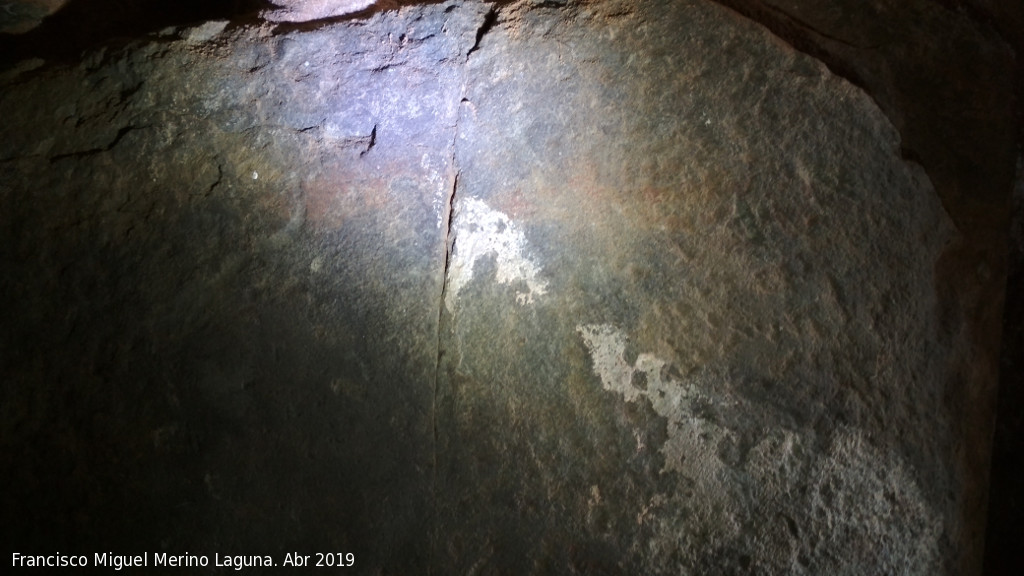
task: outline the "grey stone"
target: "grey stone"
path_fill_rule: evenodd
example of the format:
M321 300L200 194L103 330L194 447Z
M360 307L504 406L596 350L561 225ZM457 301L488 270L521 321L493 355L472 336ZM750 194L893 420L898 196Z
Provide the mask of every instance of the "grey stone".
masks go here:
M268 20L278 22L303 22L341 16L352 13L359 12L373 6L377 0L271 0L279 9L267 11L263 16Z

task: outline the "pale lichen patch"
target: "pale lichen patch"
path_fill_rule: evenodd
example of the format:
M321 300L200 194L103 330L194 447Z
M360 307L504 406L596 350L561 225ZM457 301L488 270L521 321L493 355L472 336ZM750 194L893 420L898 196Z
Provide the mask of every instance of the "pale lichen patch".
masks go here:
M496 279L499 284L525 286L526 290L517 290L516 301L521 305L534 303L534 297L546 294L548 282L540 277L541 267L528 255L528 244L524 233L506 214L492 209L483 201L471 198L461 202L456 215L455 238L449 275L449 285L445 304L449 311L453 310L454 300L473 277L476 264L482 258L492 255L496 258Z
M656 572L674 564L674 554L690 545L689 554L699 554L701 546L717 547L741 537L743 518L762 517L778 524L753 535L756 564L782 570L800 565L800 557L838 572L858 562L882 568L881 573L930 574L939 572L942 519L929 505L906 464L896 453L874 446L860 430L849 428L836 429L827 451L816 454L807 431L779 428L766 430L740 461L722 460L720 446L736 442L739 433L707 415L702 407L734 408L739 404L729 398L714 397L706 391L717 389L710 375L673 379L667 362L649 353L639 353L632 364L627 359L628 335L611 324L576 326L590 354L593 369L605 390L619 394L629 403L648 401L654 411L667 420L668 438L659 450L666 460L662 472L677 473L678 489L657 494L636 512L637 524L652 526L654 536L644 544L652 554L649 566ZM801 543L801 531L831 535L814 548ZM742 495L753 496L753 508L744 509ZM793 518L805 518L799 526Z
M691 382L680 382L666 375L667 362L647 353L641 353L631 366L626 360L626 335L611 324L597 325L579 325L577 329L591 354L595 372L600 378L604 389L621 394L628 403L647 399L656 413L668 420L668 439L660 450L665 458L664 471L680 472L701 484L713 485L723 465L716 453L717 445L731 433L726 429L696 414L693 403L711 401ZM646 382L645 390L632 384L637 373L642 373Z

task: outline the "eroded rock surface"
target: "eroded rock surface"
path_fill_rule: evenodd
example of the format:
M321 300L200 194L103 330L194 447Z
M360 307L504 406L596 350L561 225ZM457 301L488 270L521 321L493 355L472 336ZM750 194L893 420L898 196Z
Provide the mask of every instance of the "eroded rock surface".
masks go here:
M625 573L824 573L871 565L867 571L933 573L954 570L949 529L958 524L957 478L942 385L951 338L936 316L935 263L956 233L923 172L899 157L899 138L887 119L864 94L730 13L701 3L633 6L596 4L564 19L534 11L500 18L469 59L470 77L459 126L454 251L460 251L460 206L481 203L507 216L525 238L522 249L546 291L525 302L530 282L508 283L500 250L493 250L490 272L477 261L473 281L459 285L447 327L446 378L441 389L442 471L456 506L441 533L457 542L451 562L504 564L523 557L534 570L565 563L580 571L600 569ZM523 532L509 540L506 531L519 525Z
M799 49L822 59L829 67L867 89L901 133L901 152L924 167L961 236L944 254L938 268L939 289L957 312L943 313L957 318L962 329L983 345L952 349L961 376L948 382L949 405L959 412L952 420L964 444L959 448L965 469L987 469L995 404L999 341L1002 327L1007 255L1008 199L1014 175L1017 142L1021 141L1020 104L1024 84L1024 4L1010 0L911 0L904 2L858 2L751 0L720 0L725 4L760 22ZM970 534L972 555L980 553L984 536L981 519L987 514L987 478L980 477L968 488L963 510L965 526L974 526ZM968 572L981 561L980 556L964 556L962 570ZM1000 495L1000 502L1014 496Z
M226 20L168 30L122 50L96 51L70 68L36 62L6 71L0 96L0 239L3 395L0 442L5 539L21 549L189 551L196 554L354 552L357 573L726 574L963 574L977 569L979 459L963 454L976 430L960 423L966 389L990 404L989 358L991 341L971 330L984 290L956 292L942 263L975 240L920 166L903 158L898 128L867 94L735 12L701 0L479 3L454 1L359 11L369 2L276 3L315 14L278 20L328 20L320 26L233 26Z
M264 16L270 21L281 22L305 22L341 16L365 10L375 4L377 0L272 0L278 9L266 12Z

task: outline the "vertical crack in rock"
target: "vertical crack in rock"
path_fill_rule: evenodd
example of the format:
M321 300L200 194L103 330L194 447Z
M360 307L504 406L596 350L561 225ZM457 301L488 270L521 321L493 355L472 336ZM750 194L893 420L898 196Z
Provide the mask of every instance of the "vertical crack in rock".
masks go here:
M366 148L360 152L359 156L362 157L369 153L373 148L376 144L377 132L377 124L374 125L367 139Z
M224 174L223 171L223 164L218 160L217 167L217 176L214 182L211 183L207 190L205 195L208 196L213 193L216 188L222 183Z
M457 98L457 108L455 114L455 120L452 130L448 171L448 178L451 183L444 206L442 224L445 231L444 243L445 249L443 275L438 300L436 350L436 359L432 395L433 471L432 489L436 496L438 467L438 444L439 440L438 419L438 387L443 356L442 337L444 311L450 288L449 282L456 232L453 226L456 198L460 174L457 153L457 147L463 106L470 103L467 97L468 71L468 63L471 55L479 48L481 40L497 21L498 13L495 7L491 5L477 29L473 45L466 52L461 72L462 82Z
M498 15L497 9L493 6L491 6L479 28L476 33L475 43L466 54L467 63L470 56L479 49L482 39L493 27L496 24Z
M466 101L467 65L470 55L479 45L480 39L488 27L488 20L494 12L493 6L485 17L483 22L478 28L474 44L466 53L466 57L462 68L462 83L458 97L454 123L452 130L448 171L448 179L451 185L446 198L442 216L443 220L442 225L445 231L444 242L445 251L443 273L437 308L436 357L432 395L433 471L433 488L436 492L438 464L438 445L439 437L437 415L438 386L443 352L442 345L442 331L443 317L448 288L449 271L454 243L453 228L455 198L458 185L459 173L456 150L462 106Z
M448 284L448 276L453 244L452 224L455 198L459 174L456 164L455 147L455 142L458 132L458 118L453 130L452 151L449 168L449 176L451 183L451 187L448 192L444 210L445 248L445 257L443 274L438 302L436 350L436 358L433 387L432 413L433 429L433 469L434 479L433 484L435 490L438 464L438 433L437 412L438 382L441 368L442 350L442 322Z

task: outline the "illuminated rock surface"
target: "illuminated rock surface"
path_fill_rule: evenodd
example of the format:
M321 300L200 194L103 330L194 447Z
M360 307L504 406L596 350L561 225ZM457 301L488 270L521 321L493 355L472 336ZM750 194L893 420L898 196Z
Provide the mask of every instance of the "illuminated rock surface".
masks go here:
M375 0L271 0L279 8L266 12L266 18L271 21L304 22L341 16L365 10L375 4Z
M974 315L1002 274L955 251L966 244L983 264L990 255L948 200L919 165L902 158L898 129L867 94L735 12L704 1L483 3L453 1L383 8L306 29L215 22L163 31L124 49L94 51L74 66L23 65L5 73L0 98L0 258L5 325L0 346L5 381L0 437L5 540L18 550L189 552L199 554L356 553L355 573L520 574L956 574L976 572L985 457L965 454L990 423L994 351Z

